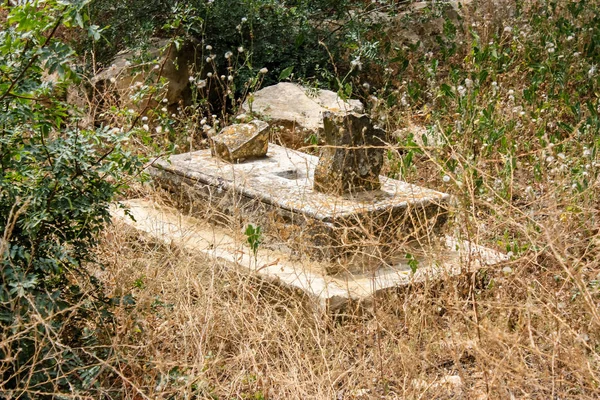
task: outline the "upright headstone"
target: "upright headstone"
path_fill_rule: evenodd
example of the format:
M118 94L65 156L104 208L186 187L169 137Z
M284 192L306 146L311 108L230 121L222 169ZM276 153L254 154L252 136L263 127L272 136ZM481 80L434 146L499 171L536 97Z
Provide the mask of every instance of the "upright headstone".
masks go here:
M319 161L314 174L314 189L320 192L337 195L365 191L378 190L381 186L379 176L383 163L383 148L385 132L381 129L373 125L368 115L354 113L340 114L323 112L325 146L321 150Z

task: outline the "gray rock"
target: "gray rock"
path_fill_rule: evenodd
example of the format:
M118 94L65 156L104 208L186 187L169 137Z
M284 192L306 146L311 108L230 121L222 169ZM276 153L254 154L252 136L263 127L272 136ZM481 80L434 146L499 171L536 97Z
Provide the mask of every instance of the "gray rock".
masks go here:
M314 189L324 193L340 195L347 193L375 190L380 189L381 185L379 178L379 174L383 164L383 148L385 132L381 129L372 125L371 119L367 115L354 113L344 114L325 112L324 117L324 132L326 145L321 151L319 161L315 171L314 180Z
M210 138L211 148L211 154L224 160L230 162L238 161L265 156L268 150L268 139L269 135L268 128L268 124L262 121L256 120L246 124L239 124L231 125L225 128L217 135Z
M149 79L154 83L158 83L159 75L167 80L166 105L174 105L180 103L186 104L190 101L191 91L189 81L189 65L192 61L189 55L183 50L179 51L173 44L169 45L167 40L155 40L147 52L150 57L155 58L156 62L141 65L131 61L140 57L139 52L125 51L118 54L110 67L105 69L92 78L91 82L102 96L115 99L121 107L131 108L141 110L146 106L146 101L134 102L130 97ZM159 97L153 100L161 100ZM157 104L153 103L151 107Z
M276 85L266 87L251 95L242 106L242 113L257 113L266 117L274 130L279 132L279 140L289 147L296 148L304 146L306 139L312 135L317 134L323 130L323 112L330 111L340 113L347 113L352 112L363 113L364 105L358 100L343 100L334 92L327 90L320 90L313 95L308 94L310 90L294 83L284 82Z
M458 26L467 13L466 10L473 0L458 0L438 2L424 1L407 2L398 14L392 15L386 12L374 11L367 13L360 12L360 14L355 16L365 22L379 25L381 30L391 39L393 46L416 45L427 51L439 49L439 44L436 40L436 36L444 34L444 24L449 21ZM443 15L433 17L443 11Z

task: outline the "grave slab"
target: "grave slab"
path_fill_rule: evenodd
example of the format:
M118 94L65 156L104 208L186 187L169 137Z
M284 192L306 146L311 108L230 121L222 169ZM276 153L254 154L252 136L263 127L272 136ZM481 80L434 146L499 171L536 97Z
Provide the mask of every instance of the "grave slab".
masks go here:
M180 196L180 200L200 213L212 209L212 215L219 215L225 225L238 221L260 225L269 239L268 244L284 246L301 255L309 255L317 260L336 261L339 267L327 272L333 273L342 272L347 269L353 272L371 270L391 261L397 252L397 244L430 237L433 232L438 232L447 219L447 206L450 195L385 177L380 175L381 188L376 190L336 195L314 191L314 175L318 157L270 144L266 157L238 163L230 163L211 156L210 149L172 156L167 160L159 160L150 171L159 183Z

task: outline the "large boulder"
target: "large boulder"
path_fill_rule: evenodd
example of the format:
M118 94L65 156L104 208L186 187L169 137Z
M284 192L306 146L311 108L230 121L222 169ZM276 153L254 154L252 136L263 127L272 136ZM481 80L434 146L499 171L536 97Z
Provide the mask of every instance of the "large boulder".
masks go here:
M93 77L91 81L103 101L115 102L121 107L134 109L141 111L146 105L148 98L144 97L135 99L134 95L140 90L145 83L157 84L161 77L167 81L165 97L155 96L151 107L156 105L155 101L163 101L165 105L172 106L189 103L191 96L189 65L192 61L187 51L178 50L175 45L166 40L154 40L147 51L125 51L118 54L111 65ZM136 62L142 58L153 61L144 63Z
M285 82L263 88L250 96L242 106L243 113L258 114L266 118L274 133L274 139L284 145L291 148L299 148L306 145L308 138L312 135L319 135L323 130L323 113L328 111L338 113L349 113L353 112L360 113L364 112L364 105L358 100L343 100L334 92L327 90L320 90L313 95L309 90L297 84Z

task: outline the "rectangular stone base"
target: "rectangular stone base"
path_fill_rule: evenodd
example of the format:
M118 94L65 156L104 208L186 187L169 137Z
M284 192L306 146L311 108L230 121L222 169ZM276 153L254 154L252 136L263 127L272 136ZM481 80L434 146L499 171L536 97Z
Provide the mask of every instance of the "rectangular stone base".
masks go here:
M211 268L221 264L257 275L266 280L294 289L299 289L313 298L326 310L336 313L341 312L346 308L357 304L368 307L372 296L382 291L413 283L440 279L500 263L508 259L507 255L464 241L443 235L438 242L425 249L404 248L398 258L397 263L366 273L328 275L324 273L323 263L310 260L298 260L281 251L259 247L256 259L241 232L213 225L202 220L187 216L173 208L160 205L148 200L138 199L124 202L124 206L129 210L128 214L121 208L115 206L111 211L116 222L129 225L155 239L172 246L177 246L205 260L201 265ZM414 274L405 255L410 251L417 264Z
M398 247L409 241L431 237L446 221L446 206L450 195L381 176L381 190L338 196L313 191L314 171L318 161L317 157L271 144L266 157L240 163L229 163L211 156L209 149L177 155L156 163L150 172L160 184L174 192L182 205L231 226L239 225L240 229L248 223L260 226L266 234L266 246L286 248L294 254L334 262L342 270L365 270L381 264L390 263Z

